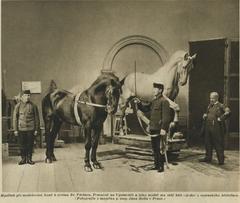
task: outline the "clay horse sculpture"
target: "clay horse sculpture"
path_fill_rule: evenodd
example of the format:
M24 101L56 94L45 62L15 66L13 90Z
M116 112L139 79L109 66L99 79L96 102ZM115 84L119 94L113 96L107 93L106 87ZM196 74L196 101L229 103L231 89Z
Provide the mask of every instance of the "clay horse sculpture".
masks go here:
M195 53L192 57L186 51L180 50L174 53L165 64L161 67L155 72L151 74L147 74L138 72L134 72L129 74L121 81L122 85L122 93L120 99L120 105L123 117L125 115L125 111L129 102L130 102L132 98L137 98L143 101L147 102L151 101L152 97L152 86L154 82L164 84L164 90L163 95L166 97L170 104L170 107L174 109L175 113L174 121L178 122L178 117L179 107L174 101L177 96L179 92L179 85L184 86L187 82L188 77L190 72L193 67L193 61L196 57Z

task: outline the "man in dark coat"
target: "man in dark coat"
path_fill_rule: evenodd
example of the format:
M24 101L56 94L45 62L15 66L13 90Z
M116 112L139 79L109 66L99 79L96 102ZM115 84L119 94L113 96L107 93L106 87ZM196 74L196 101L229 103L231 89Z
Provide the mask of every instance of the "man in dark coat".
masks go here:
M18 165L21 165L26 163L31 164L31 165L35 163L32 160L32 155L34 140L34 136L36 136L38 132L40 126L38 109L37 106L30 101L30 90L26 90L22 92L21 100L15 107L13 115L13 127L15 136L18 136L19 144L20 146L21 160Z
M146 111L151 108L150 119L149 130L151 137L151 141L154 158L154 165L153 170L157 170L159 172L163 172L164 170L164 154L160 154L160 144L161 140L160 137L163 136L167 136L167 132L171 121L171 111L169 103L162 95L164 88L163 84L159 83L153 83L153 93L154 97L150 105L146 106L139 105L139 109L145 111Z
M210 103L208 107L207 111L203 116L203 117L205 124L205 143L206 153L205 158L198 160L201 162L205 162L210 163L212 160L212 152L213 148L215 148L219 165L223 165L224 163L224 141L225 125L225 121L230 115L230 109L222 104L218 101L219 97L218 93L217 92L214 92L210 93Z

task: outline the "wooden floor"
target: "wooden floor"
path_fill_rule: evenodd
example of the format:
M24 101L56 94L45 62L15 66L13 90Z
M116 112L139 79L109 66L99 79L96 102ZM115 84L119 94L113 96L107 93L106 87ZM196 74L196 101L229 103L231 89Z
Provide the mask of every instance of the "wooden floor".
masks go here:
M56 148L55 153L58 161L51 164L44 163L44 149L36 149L33 158L36 163L35 165L16 165L20 157L11 157L3 161L3 192L86 192L125 191L239 191L239 160L238 152L226 152L226 165L220 167L216 164L216 160L211 164L199 163L197 159L203 156L203 151L189 149L182 152L178 161L175 163L170 164L170 169L166 169L164 173L159 173L147 170L153 161L130 159L125 155L125 145L107 144L99 146L98 154L99 160L105 168L102 170L95 170L89 174L83 170L84 144L69 144L62 148Z

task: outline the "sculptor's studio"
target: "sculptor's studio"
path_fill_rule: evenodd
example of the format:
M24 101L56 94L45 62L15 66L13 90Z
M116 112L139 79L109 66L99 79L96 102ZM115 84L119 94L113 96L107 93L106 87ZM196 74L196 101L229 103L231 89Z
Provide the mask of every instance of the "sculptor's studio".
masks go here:
M2 140L3 192L109 192L122 191L155 192L190 191L197 192L210 191L238 191L239 167L239 71L238 0L205 1L204 5L197 1L175 1L100 1L76 1L72 2L44 1L2 1Z

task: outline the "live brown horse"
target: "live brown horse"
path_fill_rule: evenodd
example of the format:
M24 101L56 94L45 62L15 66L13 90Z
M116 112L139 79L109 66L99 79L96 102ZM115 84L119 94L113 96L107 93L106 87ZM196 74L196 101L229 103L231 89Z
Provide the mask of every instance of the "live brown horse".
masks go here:
M54 142L59 131L62 123L66 122L73 125L82 125L84 129L85 141L85 162L84 169L88 172L92 171L92 167L90 161L90 150L91 152L91 159L93 167L97 169L102 168L101 164L97 161L96 154L99 138L103 128L103 124L108 114L114 114L117 110L118 102L121 89L121 85L118 78L112 73L102 73L88 89L79 94L75 95L65 90L58 89L55 83L52 81L48 92L42 101L42 112L45 125L46 147L46 157L45 162L50 163L57 160L54 154Z

